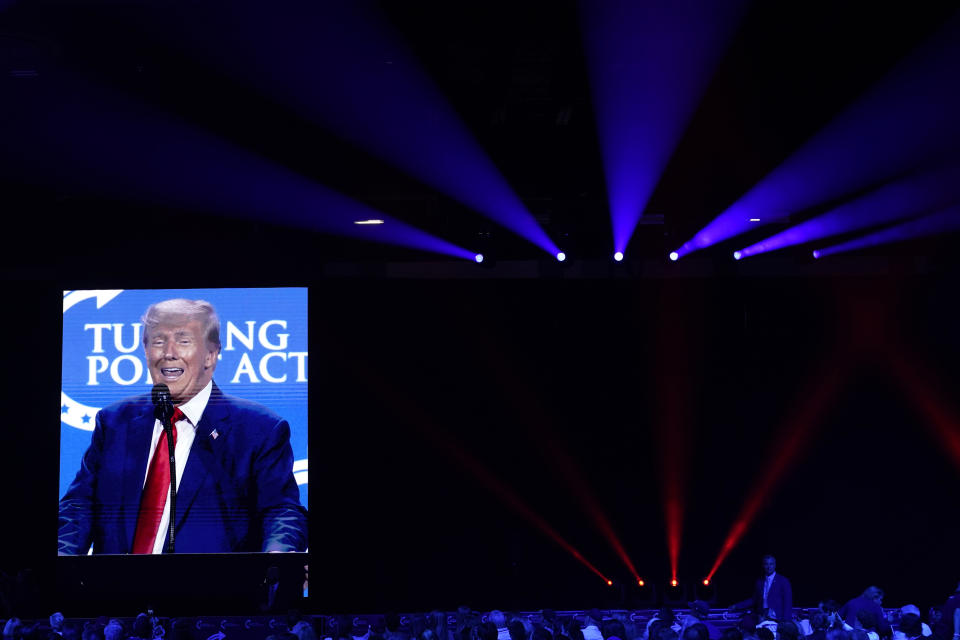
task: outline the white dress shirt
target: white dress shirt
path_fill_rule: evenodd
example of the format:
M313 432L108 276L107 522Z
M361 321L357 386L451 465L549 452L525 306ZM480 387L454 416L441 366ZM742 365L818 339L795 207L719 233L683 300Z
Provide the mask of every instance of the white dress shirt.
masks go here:
M768 601L768 594L775 576L776 575L775 571L766 577L763 589L763 608L765 609L769 608ZM779 616L780 612L775 613Z
M178 490L184 469L186 465L196 432L196 426L199 422L211 395L212 389L212 379L203 389L187 402L179 407L185 416L184 420L178 421L175 425L177 437L175 448L176 486ZM168 493L152 553L161 554L167 540L170 516L169 491ZM144 477L144 487L154 453L161 437L165 437L161 422L158 418L155 423L149 451L147 470Z
M601 632L595 624L590 624L582 629L582 633L585 640L604 640Z

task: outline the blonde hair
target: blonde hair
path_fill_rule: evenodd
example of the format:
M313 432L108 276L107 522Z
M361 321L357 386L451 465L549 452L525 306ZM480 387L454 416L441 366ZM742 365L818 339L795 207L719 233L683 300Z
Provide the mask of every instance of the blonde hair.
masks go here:
M147 309L141 319L144 327L143 338L144 344L146 344L150 330L166 322L183 318L190 320L197 320L201 323L203 335L209 345L214 345L219 349L221 345L220 338L220 321L212 304L204 300L193 300L181 298L166 300L152 304Z

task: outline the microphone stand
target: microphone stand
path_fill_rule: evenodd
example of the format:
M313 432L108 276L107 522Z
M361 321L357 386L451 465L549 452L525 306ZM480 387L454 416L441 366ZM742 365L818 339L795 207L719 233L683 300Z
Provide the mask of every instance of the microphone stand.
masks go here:
M170 492L169 496L170 504L170 515L168 529L169 553L175 553L175 534L176 512L176 475L175 442L174 444L172 417L173 412L170 404L166 404L163 408L161 422L167 440L169 457L170 481Z

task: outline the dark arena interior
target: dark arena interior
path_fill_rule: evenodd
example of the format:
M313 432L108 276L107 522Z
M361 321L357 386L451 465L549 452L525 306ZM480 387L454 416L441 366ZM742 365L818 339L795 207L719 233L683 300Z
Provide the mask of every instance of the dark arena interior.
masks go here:
M947 640L960 634L960 301L960 18L955 3L771 2L740 0L370 0L256 3L249 0L0 0L0 209L5 229L0 265L5 295L0 625L9 640L150 640L168 633L177 640L793 640L910 640L926 633ZM247 427L158 413L150 452L140 446L131 510L103 500L124 463L113 448L129 427L102 406L149 390L152 352L174 402L185 405L202 386L265 404L299 401L305 417L269 451L262 434L249 437L250 464L229 458ZM124 345L153 290L223 292L220 370L195 384L184 341L160 346L154 324ZM220 525L190 519L189 510L225 497L188 489L192 472L218 455L218 485L243 495ZM274 453L291 512L305 517L295 543L268 498L264 457ZM167 546L170 468L156 452L171 446L183 477L175 553ZM288 307L264 295L300 290L305 301L295 312L303 347L286 347ZM133 527L149 531L153 552L133 552ZM167 440L190 426L202 440ZM147 494L159 511L145 525ZM108 530L125 519L127 539Z

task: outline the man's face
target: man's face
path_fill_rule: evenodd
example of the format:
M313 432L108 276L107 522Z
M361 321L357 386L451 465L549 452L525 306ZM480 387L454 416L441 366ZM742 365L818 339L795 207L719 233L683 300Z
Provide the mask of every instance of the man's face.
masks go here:
M169 387L173 401L177 405L185 403L203 389L211 379L217 362L218 348L214 345L208 345L202 331L202 324L197 320L184 320L179 322L173 320L161 324L149 331L145 345L145 354L154 384L163 383Z
M764 558L762 564L764 575L768 576L775 572L776 564L774 558Z

